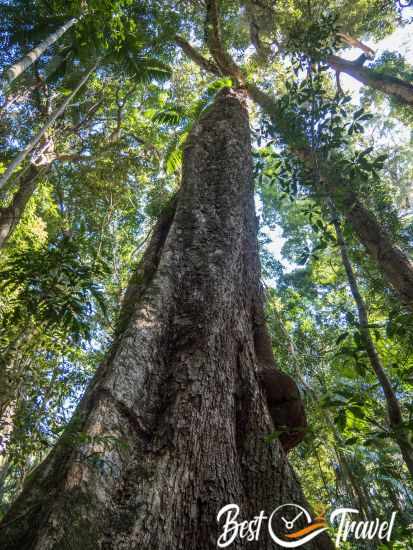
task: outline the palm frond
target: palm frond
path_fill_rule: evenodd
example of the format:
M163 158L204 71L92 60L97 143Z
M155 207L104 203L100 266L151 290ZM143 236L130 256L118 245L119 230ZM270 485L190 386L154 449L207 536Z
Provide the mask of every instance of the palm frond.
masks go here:
M189 134L192 123L190 123L179 135L175 137L168 147L165 157L165 170L168 175L170 175L179 171L181 167L183 158L183 151L184 145Z
M144 56L137 56L127 55L127 64L129 69L134 75L135 80L141 83L148 84L153 81L164 82L168 80L171 76L172 72L169 66L156 58Z
M164 108L164 109L156 111L152 114L151 119L155 122L166 125L177 126L183 123L187 123L187 119L185 111L181 106L175 106L171 105Z
M182 163L183 155L183 151L180 147L175 147L166 158L165 164L165 168L168 175L170 175L180 170Z

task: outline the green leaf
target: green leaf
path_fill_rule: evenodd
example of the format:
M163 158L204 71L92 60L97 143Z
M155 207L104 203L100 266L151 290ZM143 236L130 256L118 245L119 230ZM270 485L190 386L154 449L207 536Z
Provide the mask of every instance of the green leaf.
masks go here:
M182 110L178 108L174 109L165 109L155 112L151 117L154 122L159 122L160 124L164 124L168 125L175 126L179 125L184 119L184 114Z
M336 344L337 345L341 343L343 341L349 336L349 332L347 331L338 336L335 342Z

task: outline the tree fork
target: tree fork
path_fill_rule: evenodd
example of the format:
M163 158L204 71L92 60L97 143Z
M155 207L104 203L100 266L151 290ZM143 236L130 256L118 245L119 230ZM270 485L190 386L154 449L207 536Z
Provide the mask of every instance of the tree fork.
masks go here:
M0 178L0 190L4 187L12 176L14 172L33 150L53 125L56 120L63 114L68 106L96 69L99 63L99 59L82 77L77 85L71 93L54 112L50 114L45 122L38 132L10 163L4 173Z
M329 55L326 60L328 65L337 72L342 72L348 74L361 83L377 90L389 96L393 97L403 104L413 107L413 84L388 74L380 73L362 65L363 64L347 60L334 55Z
M402 104L413 107L413 86L409 81L363 66L364 61L375 59L375 51L358 39L344 32L336 34L340 39L351 47L361 49L363 52L358 59L351 61L332 54L326 57L324 61L329 67L335 71L337 76L342 72L348 74L361 83L394 98ZM271 51L265 51L260 40L259 28L256 22L254 11L251 7L251 2L245 2L246 13L250 24L250 33L251 41L262 61L269 57ZM270 19L276 15L270 7L267 14ZM277 41L276 43L279 50L285 52L285 47Z

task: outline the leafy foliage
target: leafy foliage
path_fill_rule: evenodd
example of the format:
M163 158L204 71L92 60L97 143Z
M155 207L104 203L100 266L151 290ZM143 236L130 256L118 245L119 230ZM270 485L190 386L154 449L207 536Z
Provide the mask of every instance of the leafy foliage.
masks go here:
M176 45L176 34L187 36L209 63L212 55L205 47L204 3L114 0L80 2L6 0L0 3L4 20L0 34L0 66L3 71L73 16L79 20L2 94L0 165L1 173L38 132L49 115L72 92L92 60L98 60L97 70L13 176L1 195L0 218L12 206L26 169L37 164L45 168L32 195L16 214L16 222L0 257L0 489L2 513L63 431L75 407L110 345L128 279L141 256L155 218L178 187L184 147L194 122L204 114L221 88L238 85L217 66L214 75L194 65ZM250 104L258 208L260 213L260 250L267 297L267 317L278 365L297 380L306 402L310 427L303 444L292 452L292 461L302 477L304 489L313 505L358 507L367 517L386 517L395 508L400 516L392 544L379 548L409 549L411 545L413 486L396 441L401 434L413 442L413 320L355 238L350 225L339 220L360 293L368 309L368 330L404 415L397 431L389 424L384 393L366 353L365 336L343 264L330 203L324 192L317 162L328 162L389 232L396 243L410 253L413 249L411 108L366 87L360 95L344 92L325 60L331 54L347 55L342 32L361 40L379 40L404 25L406 13L397 2L378 0L278 1L220 1L223 44L242 69L246 81L275 96L277 110L272 120ZM411 82L412 68L400 52L385 52L369 65L379 74ZM67 434L67 443L86 461L109 476L116 476L116 468L98 453L84 457L80 451L88 436L79 432ZM318 159L310 169L292 153L304 145ZM102 450L123 445L104 434L98 442ZM281 234L282 251L274 258L274 231ZM362 548L354 540L348 548ZM267 437L268 445L278 434Z
M108 272L101 262L92 266L85 265L78 256L78 249L75 243L67 239L38 248L22 250L7 261L0 272L0 290L9 294L7 324L17 325L25 315L36 325L42 325L45 331L57 327L70 334L74 335L76 339L90 337L88 321L93 309L92 297L105 312L105 304L102 290L93 278L101 276Z

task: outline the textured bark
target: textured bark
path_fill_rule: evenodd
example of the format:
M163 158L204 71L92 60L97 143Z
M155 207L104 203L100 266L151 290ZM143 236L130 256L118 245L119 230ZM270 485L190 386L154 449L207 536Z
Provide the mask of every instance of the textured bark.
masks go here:
M99 369L65 436L35 473L4 520L0 535L0 547L5 550L124 549L215 549L219 531L215 517L222 506L234 502L240 506L243 519L251 518L262 510L270 512L279 504L289 502L305 503L299 485L279 443L265 444L263 436L274 430L258 379L260 361L254 346L255 312L262 299L253 194L252 169L248 116L239 93L223 91L213 105L192 130L184 152L183 179L179 195L159 221L143 260L127 291L117 339L105 363ZM234 548L274 549L264 529L259 542L237 542ZM321 535L305 548L333 549L329 539ZM96 439L76 444L73 435L80 432ZM103 435L124 442L120 445L103 446ZM100 453L100 469L89 459Z
M278 134L287 144L291 152L305 164L311 173L316 165L320 178L320 186L316 186L315 190L331 198L339 211L346 217L360 242L364 245L367 251L389 283L398 294L401 300L413 311L413 265L410 259L394 242L391 236L380 224L371 211L362 204L348 182L343 177L338 163L333 161L327 161L310 148L304 132L302 132L302 121L298 118L292 121L291 116L286 117L283 109L275 99L261 90L255 84L245 80L238 70L231 74L231 66L226 65L227 74L240 82L252 100L258 105L269 115ZM185 51L195 63L198 63L199 53L186 41ZM217 51L217 37L219 33L214 34L214 49L210 52ZM221 54L220 59L227 60L227 55ZM220 67L224 67L223 62L215 61ZM180 43L184 42L184 38L180 37Z
M351 76L360 82L370 87L378 90L397 99L398 101L413 108L413 85L396 77L377 72L364 66L361 64L346 60L334 55L330 55L326 60L329 66L336 71L345 73Z
M32 50L19 61L10 67L6 72L6 76L5 76L7 84L9 84L19 76L30 66L52 45L70 28L78 21L76 18L72 18L53 33L48 36L45 40Z
M36 188L40 175L46 171L35 166L30 166L27 171L21 178L19 189L14 196L12 202L9 206L0 209L0 249L4 246L23 215L26 205Z
M279 371L272 366L271 368L264 368L259 371L259 378L267 399L268 408L276 430L280 432L279 439L285 451L289 451L302 441L305 435L307 427L307 421L302 400L296 384L292 378L288 375Z
M333 222L342 259L352 295L357 307L360 333L371 366L379 382L385 397L389 423L390 426L393 431L393 437L399 446L402 456L411 475L413 478L413 448L409 441L408 435L403 429L403 418L399 402L390 380L382 364L370 333L367 308L359 290L357 281L351 263L342 231L336 215L333 210Z

